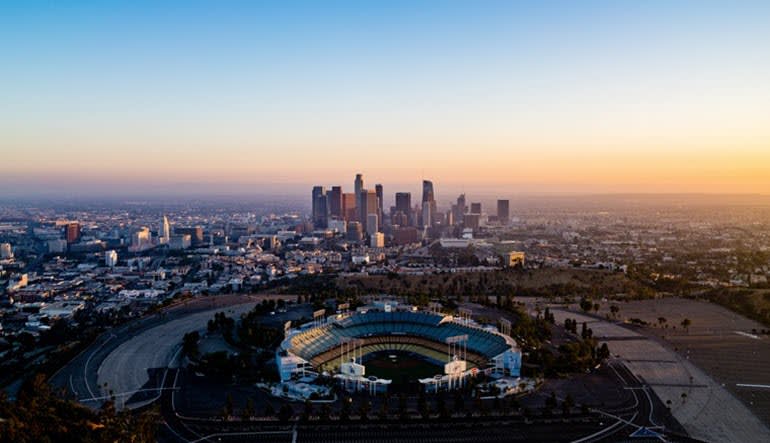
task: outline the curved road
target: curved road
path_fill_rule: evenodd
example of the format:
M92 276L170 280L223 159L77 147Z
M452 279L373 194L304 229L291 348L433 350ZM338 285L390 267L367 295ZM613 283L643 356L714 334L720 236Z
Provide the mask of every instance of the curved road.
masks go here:
M63 389L68 395L91 407L98 407L111 396L115 394L117 406L139 406L158 396L158 388L184 334L193 330L204 330L207 322L217 312L225 311L230 315L237 315L248 310L263 299L276 299L280 296L229 295L194 299L168 308L160 313L136 320L107 331L101 335L87 348L52 376L49 381L55 387ZM146 394L135 399L133 391L147 389ZM137 405L131 404L136 399Z

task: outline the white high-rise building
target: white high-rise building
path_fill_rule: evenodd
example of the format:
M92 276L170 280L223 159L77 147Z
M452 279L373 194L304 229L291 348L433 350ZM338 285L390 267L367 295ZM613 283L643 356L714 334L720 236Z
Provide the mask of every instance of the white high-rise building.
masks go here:
M115 250L112 250L105 252L105 265L108 267L113 268L117 265L118 259L118 255L116 251Z
M13 254L12 247L9 243L4 243L0 244L0 259L9 259L13 258Z
M141 250L146 248L151 245L151 236L150 231L147 227L143 227L133 233L131 240L132 247L136 250Z
M167 244L170 239L170 228L168 220L165 214L162 219L161 225L158 233L159 239L159 244Z

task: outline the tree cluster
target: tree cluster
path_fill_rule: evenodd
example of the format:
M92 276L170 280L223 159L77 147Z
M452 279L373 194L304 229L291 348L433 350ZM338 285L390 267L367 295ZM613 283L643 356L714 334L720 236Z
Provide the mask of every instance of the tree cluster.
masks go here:
M22 387L15 402L8 401L4 394L0 392L0 443L17 443L81 442L90 443L127 442L140 443L156 441L155 432L159 418L157 412L151 411L135 415L126 410L117 413L112 403L108 403L100 410L94 411L73 401L66 400L56 395L47 383L43 375L39 374L30 378Z

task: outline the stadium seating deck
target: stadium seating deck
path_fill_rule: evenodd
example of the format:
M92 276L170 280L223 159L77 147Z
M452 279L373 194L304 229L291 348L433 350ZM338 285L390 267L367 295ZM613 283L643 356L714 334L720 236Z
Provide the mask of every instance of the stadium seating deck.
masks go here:
M446 338L461 335L468 335L467 348L469 359L479 364L484 359L488 360L507 350L509 346L503 337L482 329L453 322L442 321L444 317L436 314L423 312L370 312L353 315L342 320L333 322L301 332L290 338L290 351L317 366L330 360L335 351L343 342L354 339L363 339L366 346L381 346L381 350L394 349L393 346L418 346L422 349L431 349L438 352L445 348ZM422 340L409 343L409 337Z

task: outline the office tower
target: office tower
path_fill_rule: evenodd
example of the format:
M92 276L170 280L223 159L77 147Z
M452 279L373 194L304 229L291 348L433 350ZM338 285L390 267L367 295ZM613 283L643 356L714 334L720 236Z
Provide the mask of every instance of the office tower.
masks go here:
M453 205L454 213L454 219L455 223L459 225L459 224L463 223L463 217L466 212L467 207L466 206L466 199L465 194L460 194L457 199L456 205Z
M456 205L453 205L454 215L454 220L457 225L463 224L463 217L466 211L466 203L465 194L460 194L457 199Z
M345 221L353 221L357 219L357 195L353 193L343 193L342 204L342 215Z
M466 198L465 194L460 194L457 199L457 203L458 211L460 211L460 214L464 214L466 211Z
M324 228L327 226L328 212L328 205L326 191L323 186L314 186L312 192L312 219L313 223L316 228Z
M168 244L170 237L170 228L168 220L166 216L164 215L161 222L160 228L158 234L159 239L159 243L164 244Z
M411 215L412 211L411 204L411 193L407 192L399 192L395 194L395 201L396 205L394 209L394 216L398 216L399 220L397 221L391 221L392 224L397 224L401 226L411 226Z
M358 221L363 222L365 221L365 214L363 218L360 217L360 209L363 205L361 200L362 192L364 189L364 185L363 178L362 174L356 174L354 185L354 191L356 198L356 206L359 210L356 216Z
M9 259L13 258L13 254L11 244L7 243L4 243L0 244L0 259Z
M366 231L368 235L372 235L378 232L379 228L378 223L378 217L376 213L367 213L366 227Z
M414 243L420 242L420 233L416 228L412 227L406 227L404 228L398 228L393 230L393 243L399 246Z
M118 259L118 255L116 251L115 250L111 250L106 252L105 253L105 266L110 267L108 268L113 268L117 265Z
M377 198L377 212L379 224L380 228L382 226L384 214L383 209L383 204L384 206L383 199L384 197L383 192L383 188L382 184L375 184L375 191Z
M424 202L422 208L422 226L423 228L431 226L430 222L432 218L431 206L428 202Z
M192 238L190 234L178 234L180 235L175 235L170 238L169 245L170 249L175 250L179 250L186 249L190 247L192 242Z
M430 202L434 202L435 198L433 186L432 182L427 180L423 180L423 188L422 201L423 203Z
M454 224L454 215L452 210L450 210L446 212L446 220L445 224L446 226L450 226Z
M407 192L397 192L395 195L395 201L396 205L395 207L396 211L400 211L408 215L411 211L411 193Z
M510 217L509 210L509 200L497 200L497 214L499 223L503 225L507 225L509 221Z
M62 253L66 251L67 247L67 241L64 239L56 239L47 241L48 251L50 253Z
M396 225L401 227L405 227L410 226L410 221L408 215L401 211L396 211L394 207L394 211L391 217L391 224L395 226Z
M68 244L74 243L78 241L80 237L81 233L81 228L79 222L71 222L66 225L66 239Z
M422 221L422 227L432 226L432 218L435 213L436 215L436 204L434 191L432 182L427 180L423 180L422 207L422 212L423 216ZM427 219L425 217L426 213L429 215ZM426 212L426 207L428 208Z
M463 223L465 228L469 228L475 231L479 229L480 219L480 214L471 212L471 213L464 214L464 219Z
M347 230L347 239L351 241L361 241L363 237L363 229L361 223L356 221L351 221L353 222L348 223Z
M148 227L143 227L138 230L132 235L131 244L134 248L139 249L143 249L151 244L151 235Z
M481 214L482 212L482 208L481 203L471 203L470 209L470 213L475 214Z
M359 200L361 202L361 206L359 209L359 218L362 222L363 228L365 232L368 232L367 223L367 216L370 214L377 214L377 198L375 190L367 190L365 189L361 191L361 196Z
M344 234L346 231L346 221L339 219L329 219L327 229L333 232Z
M383 248L385 243L384 238L385 240L384 234L380 232L376 232L372 234L371 233L369 244L370 247L375 248Z
M332 186L331 191L327 194L328 206L329 212L331 216L338 219L342 219L344 217L342 209L343 207L343 195L341 186Z
M190 227L186 228L180 227L175 227L174 232L181 235L190 235L192 244L198 244L203 243L204 239L203 230L199 225L195 227Z

